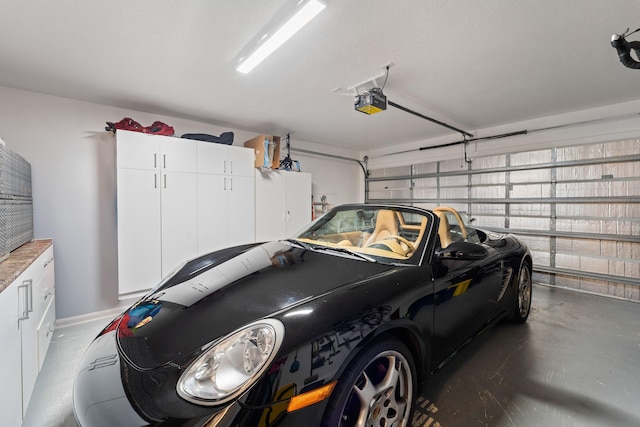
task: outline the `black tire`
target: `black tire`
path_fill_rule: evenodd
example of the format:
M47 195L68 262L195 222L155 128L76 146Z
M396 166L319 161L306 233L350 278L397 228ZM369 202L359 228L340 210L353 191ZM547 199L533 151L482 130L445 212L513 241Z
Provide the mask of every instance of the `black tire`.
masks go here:
M322 427L386 426L405 427L410 425L417 382L415 365L411 353L403 343L392 337L386 337L375 342L365 349L354 359L343 373L330 398L322 422ZM393 371L388 368L394 366Z
M510 319L513 323L525 323L530 313L531 306L532 290L532 276L530 264L525 261L521 267L517 279L515 291L514 306L512 315Z

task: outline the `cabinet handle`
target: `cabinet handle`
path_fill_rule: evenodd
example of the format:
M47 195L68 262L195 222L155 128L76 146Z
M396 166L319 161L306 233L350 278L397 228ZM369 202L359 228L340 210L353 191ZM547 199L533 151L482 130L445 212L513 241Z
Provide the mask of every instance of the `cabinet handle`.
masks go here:
M163 168L166 169L166 154L163 154Z
M46 335L47 338L54 332L55 328L54 324L49 323L47 328Z
M226 178L227 177L223 178L223 190L226 191Z
M44 261L44 268L46 268L50 263L54 261L54 257L50 258Z
M23 293L24 297L24 299L22 300L22 304L21 308L19 303L19 314L18 321L25 320L29 318L27 307L27 289L28 285L23 282L23 284L18 285L18 293L20 296L20 290L23 289L26 291ZM20 300L19 298L19 302L20 304Z
M154 174L154 189L158 188L157 187L157 174Z
M27 308L29 313L33 312L33 281L34 280L30 279L24 282L28 282L28 304Z
M225 173L227 172L226 169L226 165L227 163L225 159L223 162L223 173L227 174Z
M157 168L157 153L154 153L154 169Z
M19 316L18 320L25 320L29 319L29 313L33 311L32 296L32 280L30 279L22 282L22 284L18 286L18 292L21 289L25 289L24 294L23 307L21 316Z
M230 191L233 191L233 180L234 179L230 178Z
M164 185L163 183L165 190L167 187L167 175L165 175L167 174L163 175Z
M233 161L230 161L230 174L233 174Z

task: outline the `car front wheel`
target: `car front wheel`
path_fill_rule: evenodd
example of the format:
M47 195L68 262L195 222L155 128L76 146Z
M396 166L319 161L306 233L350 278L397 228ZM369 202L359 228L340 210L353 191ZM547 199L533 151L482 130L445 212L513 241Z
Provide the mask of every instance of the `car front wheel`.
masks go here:
M352 361L339 380L328 403L322 425L326 427L382 426L406 427L410 422L416 384L415 367L411 354L404 344L394 338L389 337L376 342L367 348Z
M527 319L529 315L531 307L532 287L532 276L531 269L528 263L524 263L521 268L518 277L514 309L511 319L513 323L524 323Z

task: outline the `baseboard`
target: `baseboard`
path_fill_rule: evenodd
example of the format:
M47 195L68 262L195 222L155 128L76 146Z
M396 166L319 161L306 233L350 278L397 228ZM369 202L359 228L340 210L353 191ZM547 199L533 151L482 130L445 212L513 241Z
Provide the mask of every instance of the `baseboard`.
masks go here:
M56 319L56 329L90 322L102 319L107 321L115 317L125 311L131 303L131 301L125 301L127 303L110 309L88 313L86 314L75 316L58 319Z

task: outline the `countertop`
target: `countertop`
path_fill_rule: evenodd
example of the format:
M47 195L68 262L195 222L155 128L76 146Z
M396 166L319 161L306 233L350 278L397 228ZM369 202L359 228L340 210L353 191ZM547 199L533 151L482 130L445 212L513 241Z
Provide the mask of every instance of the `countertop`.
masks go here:
M6 288L21 274L43 253L53 244L52 239L44 239L40 240L34 240L23 245L11 252L9 257L0 263L0 293Z

